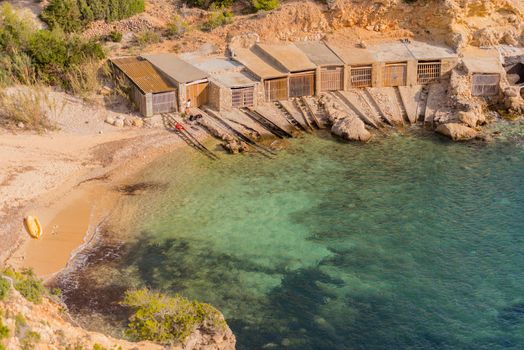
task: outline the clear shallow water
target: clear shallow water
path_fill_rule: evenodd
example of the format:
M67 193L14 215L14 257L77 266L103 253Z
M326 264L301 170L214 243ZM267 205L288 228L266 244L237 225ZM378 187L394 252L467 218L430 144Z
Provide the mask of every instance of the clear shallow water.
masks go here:
M138 202L144 221L136 230L137 238L126 249L126 253L112 262L124 284L148 286L212 303L223 312L237 337L239 349L283 348L294 349L524 349L524 148L521 142L500 142L487 146L454 144L432 137L393 136L367 145L345 144L328 139L310 137L294 141L291 147L271 160L258 157L226 157L223 161L211 163L205 159L181 163L178 156L167 157L144 173L144 179L169 183L169 187L152 195L130 200L136 208Z

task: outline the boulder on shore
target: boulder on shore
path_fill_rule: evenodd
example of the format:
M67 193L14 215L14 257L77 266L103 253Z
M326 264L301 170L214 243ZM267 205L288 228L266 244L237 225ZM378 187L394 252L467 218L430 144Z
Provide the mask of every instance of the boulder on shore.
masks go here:
M481 113L477 113L474 111L461 111L459 112L458 113L458 120L463 123L472 128L485 124L486 122L485 116Z
M471 140L477 136L477 131L465 125L457 123L448 123L446 124L441 124L436 128L436 132L446 136L450 138L454 141L460 141Z
M364 122L358 118L353 116L347 116L347 117L339 119L335 122L331 130L332 133L344 139L354 141L359 141L366 142L370 140L372 135L365 127Z

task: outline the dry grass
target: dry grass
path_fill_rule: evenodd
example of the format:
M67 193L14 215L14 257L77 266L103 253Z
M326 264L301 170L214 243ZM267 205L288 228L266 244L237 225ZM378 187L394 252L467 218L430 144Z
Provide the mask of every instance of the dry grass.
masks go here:
M96 94L96 92L100 90L101 86L99 77L104 68L97 60L90 60L84 64L71 67L65 77L70 89L73 94L86 100L88 100Z
M55 129L55 127L51 122L47 116L46 107L49 103L48 99L43 89L34 85L33 87L25 87L12 91L0 91L0 126L11 128L18 127L22 122L24 129L34 130L38 132L43 132L47 130Z

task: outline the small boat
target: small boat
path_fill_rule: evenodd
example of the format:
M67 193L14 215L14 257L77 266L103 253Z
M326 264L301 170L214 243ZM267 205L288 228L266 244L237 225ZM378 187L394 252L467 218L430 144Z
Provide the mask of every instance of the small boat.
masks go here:
M38 218L33 216L28 216L24 218L24 225L28 233L31 237L35 239L39 239L42 235L43 231L42 227Z

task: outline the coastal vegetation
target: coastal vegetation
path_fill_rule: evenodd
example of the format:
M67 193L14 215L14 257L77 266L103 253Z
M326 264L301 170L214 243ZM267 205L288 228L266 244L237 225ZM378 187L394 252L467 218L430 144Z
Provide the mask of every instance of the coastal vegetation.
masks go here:
M90 23L97 20L103 20L109 22L127 18L144 11L145 7L144 0L51 0L49 4L44 10L41 16L42 20L48 24L51 29L58 27L67 32L76 32L83 29Z
M230 7L237 1L233 0L212 0L214 1L206 0L186 0L185 2L189 5L205 9L222 8ZM269 11L275 9L280 6L279 0L251 0L251 5L254 11Z
M0 301L4 300L8 295L9 293L10 287L10 283L6 279L0 278Z
M56 128L45 113L44 106L51 106L51 102L39 86L35 86L8 92L4 91L0 91L0 126L11 128L21 126L25 129L34 130L40 132Z
M3 340L9 337L9 328L3 324L3 316L0 312L0 350L5 350L5 346L2 343Z
M184 341L197 327L202 327L210 329L218 329L225 328L226 324L219 311L208 304L195 301L191 301L179 295L172 297L159 293L144 289L128 291L125 295L122 305L126 306L133 310L128 327L127 334L131 337L137 340L149 340L164 344L171 344Z
M44 296L47 292L42 282L42 280L37 277L31 269L25 269L19 272L11 268L7 268L2 271L1 274L8 277L12 279L14 288L26 299L34 303L38 304L42 302Z
M207 20L202 26L202 30L206 31L210 31L221 26L232 23L234 19L233 13L229 10L225 8L216 7L212 6L212 11L209 15Z
M255 10L258 11L269 11L274 9L278 7L279 5L279 0L252 0L252 4Z
M84 39L77 35L69 34L58 28L52 30L38 29L31 19L18 13L9 3L5 3L0 8L0 84L4 86L17 83L24 84L33 84L40 83L58 86L70 90L72 89L71 71L84 71L86 65L104 58L105 54L100 44L93 40Z

